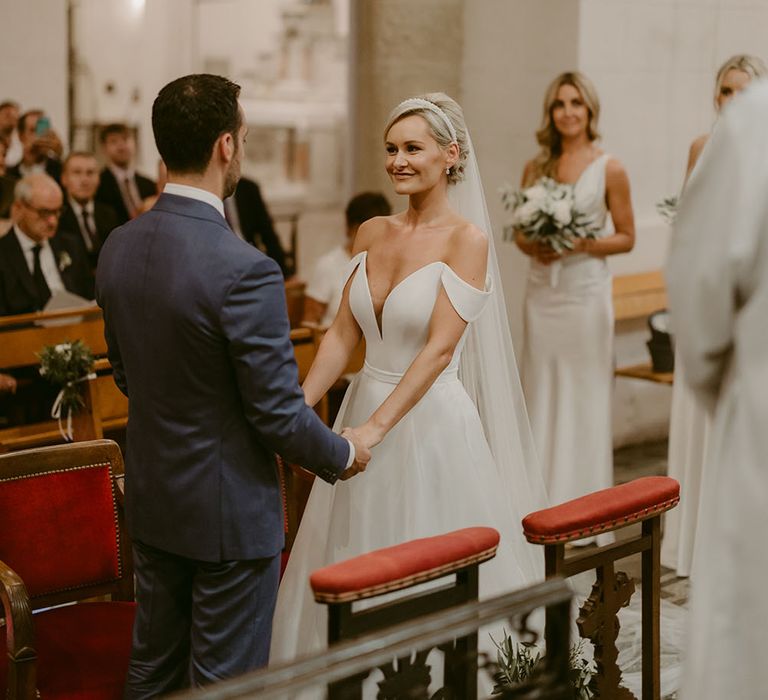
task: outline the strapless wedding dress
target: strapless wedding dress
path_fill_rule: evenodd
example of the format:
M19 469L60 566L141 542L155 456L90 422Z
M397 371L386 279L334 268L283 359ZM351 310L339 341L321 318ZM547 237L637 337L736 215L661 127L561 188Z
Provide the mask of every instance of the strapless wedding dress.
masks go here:
M492 526L501 533L501 543L495 559L482 565L480 572L480 595L487 598L543 579L543 558L538 548L525 542L519 522L524 515L514 505L524 494L508 494L488 445L479 415L458 376L459 360L467 334L466 330L450 363L423 397L372 451L372 458L365 472L333 487L316 478L281 585L274 620L271 662L281 662L322 649L326 643L326 607L314 602L308 582L310 573L317 568L380 548L469 526ZM437 261L417 269L393 288L384 304L379 328L368 286L365 251L351 259L347 277L354 274L349 291L350 308L366 339L366 364L349 386L334 428L361 425L390 394L427 340L430 319L437 299L443 290L459 315L470 324L482 313L489 296L502 290L478 290L459 278L448 265ZM514 473L524 474L524 465L503 465ZM527 489L525 478L520 478L520 491Z

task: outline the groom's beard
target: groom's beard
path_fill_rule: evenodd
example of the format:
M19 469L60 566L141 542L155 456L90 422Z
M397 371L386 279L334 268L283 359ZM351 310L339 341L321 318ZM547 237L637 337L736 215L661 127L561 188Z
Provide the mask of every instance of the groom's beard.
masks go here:
M235 165L233 162L232 167L227 172L225 178L223 195L222 199L225 199L233 195L241 176L239 162Z

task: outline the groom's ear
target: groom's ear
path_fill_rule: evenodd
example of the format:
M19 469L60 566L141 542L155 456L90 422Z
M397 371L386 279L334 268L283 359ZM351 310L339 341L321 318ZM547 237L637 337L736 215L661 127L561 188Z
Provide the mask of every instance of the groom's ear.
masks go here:
M214 146L214 152L218 152L220 158L225 164L229 164L235 156L236 146L234 138L232 134L227 131L219 136Z

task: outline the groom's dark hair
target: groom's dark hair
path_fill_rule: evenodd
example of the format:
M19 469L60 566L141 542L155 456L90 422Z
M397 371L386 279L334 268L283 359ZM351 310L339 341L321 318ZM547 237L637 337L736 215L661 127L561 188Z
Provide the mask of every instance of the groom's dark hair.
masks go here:
M238 104L240 86L223 77L209 74L193 74L176 79L162 88L154 102L152 110L152 125L157 148L168 170L181 173L202 173L210 162L214 143L223 133L230 133L234 136L236 146L238 133L242 122Z

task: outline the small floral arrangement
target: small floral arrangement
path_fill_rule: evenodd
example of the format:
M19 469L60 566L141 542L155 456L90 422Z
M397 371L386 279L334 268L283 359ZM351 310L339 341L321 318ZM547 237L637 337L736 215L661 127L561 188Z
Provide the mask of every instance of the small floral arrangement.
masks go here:
M62 272L72 265L72 261L71 257L67 251L62 251L59 256L58 261L58 266L59 272Z
M508 186L502 189L501 196L505 209L511 213L511 219L504 229L505 240L511 239L516 229L522 231L529 240L548 244L558 253L573 249L575 240L579 238L595 238L597 233L590 218L576 208L573 185L557 182L551 178L542 177L533 186L523 189L514 189Z
M93 352L80 340L45 346L38 355L40 362L40 375L56 386L61 387L50 414L59 421L59 428L63 437L69 441L73 440L72 427L72 415L81 409L85 404L80 386L82 382L95 378ZM66 432L62 427L62 416L66 416L67 426Z
M678 212L679 198L676 196L668 196L658 202L656 205L657 212L659 213L666 223L671 225L674 221Z
M493 695L499 695L531 679L538 671L543 659L541 650L529 642L515 643L505 631L503 640L499 643L492 639L497 649L497 662L500 670L494 676L495 685L493 691ZM593 662L584 658L584 639L577 644L571 647L569 657L569 675L575 700L589 700L595 696L589 684L595 671Z

